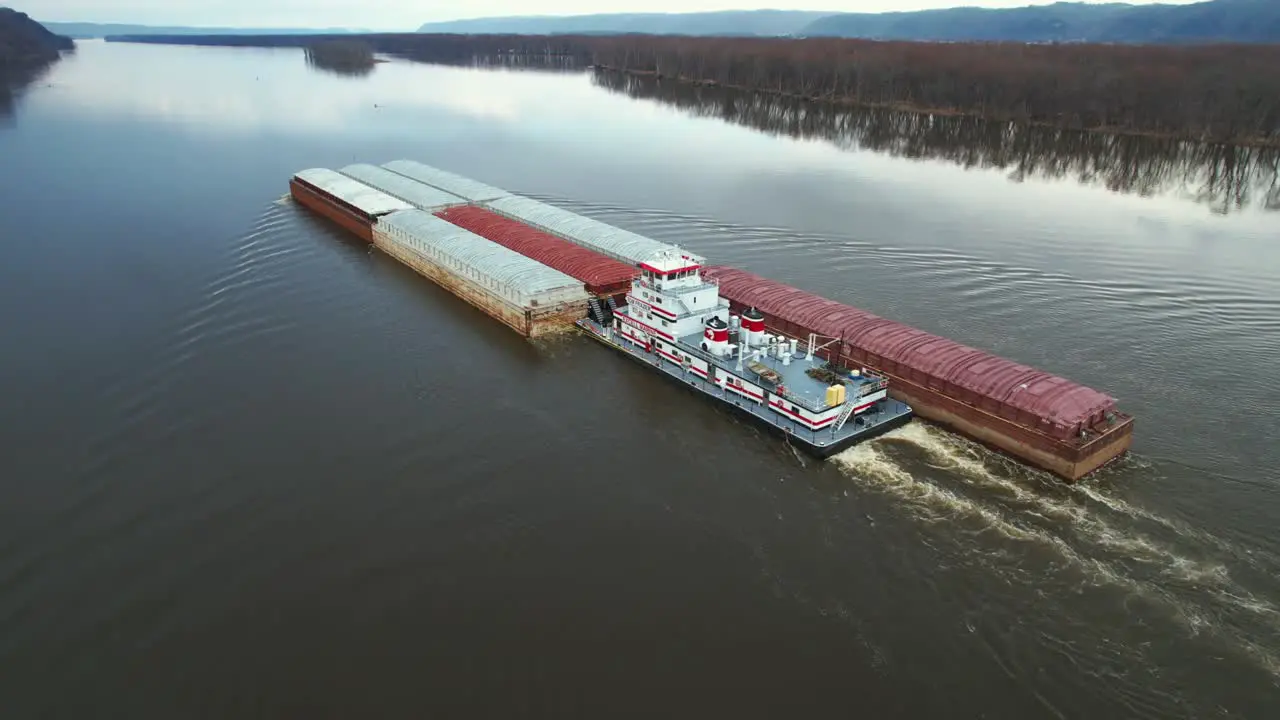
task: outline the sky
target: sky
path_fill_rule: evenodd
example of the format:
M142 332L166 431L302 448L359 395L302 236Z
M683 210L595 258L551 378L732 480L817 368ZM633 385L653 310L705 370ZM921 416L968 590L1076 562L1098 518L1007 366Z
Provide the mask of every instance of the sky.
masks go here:
M1050 4L1055 0L763 0L761 5L753 5L750 0L614 0L604 3L594 0L3 0L10 5L42 21L120 22L133 24L242 27L338 27L383 30L414 30L426 22L466 18L513 15L566 15L611 12L689 12L765 7L801 10L829 10L833 12L876 12L960 6L1009 7ZM1197 0L1162 0L1171 4L1186 4ZM1154 0L1128 0L1134 4L1151 4ZM1084 0L1092 3L1112 0Z

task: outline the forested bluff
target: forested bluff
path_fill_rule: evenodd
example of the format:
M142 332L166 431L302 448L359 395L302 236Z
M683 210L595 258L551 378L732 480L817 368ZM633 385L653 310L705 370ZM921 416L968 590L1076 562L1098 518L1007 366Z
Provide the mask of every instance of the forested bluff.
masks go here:
M6 7L0 7L0 116L8 116L13 110L15 93L35 80L65 52L74 49L74 42L67 38L56 35L26 15Z

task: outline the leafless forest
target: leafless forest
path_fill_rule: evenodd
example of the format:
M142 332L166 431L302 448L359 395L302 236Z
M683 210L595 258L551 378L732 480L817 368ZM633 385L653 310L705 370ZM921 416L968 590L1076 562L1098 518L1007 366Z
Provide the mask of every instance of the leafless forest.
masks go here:
M495 58L513 65L557 67L598 66L686 82L724 86L809 100L965 115L1057 127L1256 144L1280 144L1280 46L1232 44L1181 46L1145 45L885 42L867 40L649 36L402 35L362 35L380 51L427 62L463 64L492 63ZM151 38L145 41L195 44L306 45L316 37Z

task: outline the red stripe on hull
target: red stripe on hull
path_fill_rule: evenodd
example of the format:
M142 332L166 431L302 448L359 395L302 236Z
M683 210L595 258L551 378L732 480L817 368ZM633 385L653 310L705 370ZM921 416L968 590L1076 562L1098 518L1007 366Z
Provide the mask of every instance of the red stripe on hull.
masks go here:
M742 395L757 401L764 401L764 394L756 394L750 391L740 387L726 384L725 387Z
M660 355L668 359L677 364L682 364L682 360L676 356L666 352L660 348L656 349ZM694 373L706 378L707 376L707 371L691 365L689 369Z
M650 348L649 343L645 340L634 335L627 331L619 330L619 334L641 346L645 347L647 352Z
M681 364L681 360L676 356L666 352L660 348L657 349L658 354L676 363L677 364Z
M784 407L778 402L770 402L770 407L796 419L797 420L814 429L818 429L834 421L835 417L825 419L817 422L811 421L804 417L796 411Z
M780 403L774 402L770 402L771 407L796 419L805 424L813 429L820 429L830 424L836 420L838 416L829 418L815 422L809 420L801 415L797 412L783 407ZM874 401L854 408L854 413L862 411L874 405Z

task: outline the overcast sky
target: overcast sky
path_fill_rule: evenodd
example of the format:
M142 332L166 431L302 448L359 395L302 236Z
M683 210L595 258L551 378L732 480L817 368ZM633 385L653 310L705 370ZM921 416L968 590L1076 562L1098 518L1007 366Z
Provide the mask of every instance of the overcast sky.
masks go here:
M749 0L516 0L6 0L8 4L43 21L74 21L177 25L209 25L239 27L342 27L399 30L412 30L429 21L488 16L548 14L560 15L611 12L679 12L751 8ZM972 5L991 7L1016 7L1037 4L1051 4L1051 0L840 0L763 0L762 7L860 12L875 12ZM1163 0L1182 5L1196 0ZM1153 0L1128 0L1136 4L1147 4Z

